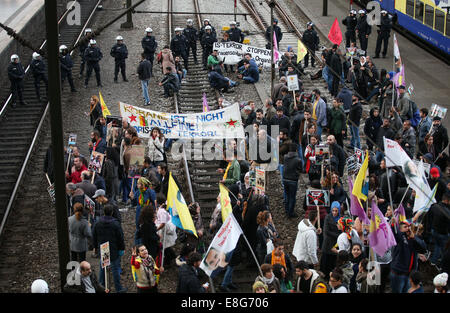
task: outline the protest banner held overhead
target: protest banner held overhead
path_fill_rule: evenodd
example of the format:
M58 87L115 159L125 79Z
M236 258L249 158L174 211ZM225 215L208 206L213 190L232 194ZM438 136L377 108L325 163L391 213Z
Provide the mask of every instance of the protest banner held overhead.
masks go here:
M232 213L230 213L220 229L219 230L212 241L205 256L202 261L200 267L206 274L212 278L221 272L229 263L240 236L244 233Z
M128 178L140 178L143 167L143 164L145 156L145 146L141 145L133 145L133 146L127 150L129 155L130 155L130 161L128 171Z
M101 173L104 157L105 155L101 153L94 151L92 151L88 168L90 171L95 172L99 174Z
M122 118L129 122L131 126L136 129L139 137L144 138L149 138L153 127L159 127L166 138L179 139L177 138L190 139L216 139L239 138L245 138L244 129L242 123L238 104L234 104L222 109L207 112L187 114L181 114L153 111L130 105L120 102L119 105Z
M242 44L234 42L215 42L213 49L218 51L218 58L226 64L232 65L236 64L241 61L246 53L250 53L258 66L267 67L271 67L271 50L269 49L255 47Z
M306 192L306 205L307 207L316 208L316 206L323 207L329 207L330 205L330 198L329 191L327 190L321 190L307 189Z

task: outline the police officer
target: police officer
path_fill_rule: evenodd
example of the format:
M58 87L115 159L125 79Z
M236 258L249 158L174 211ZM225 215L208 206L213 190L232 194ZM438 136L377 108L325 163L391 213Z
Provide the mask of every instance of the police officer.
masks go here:
M237 23L235 21L231 21L233 22L230 22L230 29L225 32L228 33L230 41L241 43L243 43L245 37L241 30L237 27L236 26Z
M146 36L142 39L141 43L144 50L144 54L146 55L146 59L149 60L153 68L154 55L158 45L154 36L152 36L152 30L149 26L145 31L146 31Z
M84 56L84 52L88 46L88 42L86 41L81 41L79 48L79 56L81 57L81 61L79 78L82 78L86 62ZM86 28L85 31L85 37L91 34L92 32L93 31L89 28Z
M267 49L271 49L270 45L271 39L271 30L273 26L273 32L275 33L277 42L277 46L279 47L279 43L282 39L283 34L282 33L281 29L278 25L278 19L274 18L273 23L273 25L268 27L266 30L265 37L268 42L266 46Z
M125 60L128 56L128 52L127 47L123 42L123 37L121 36L117 36L116 39L117 42L111 49L110 55L115 59L114 81L116 84L117 82L119 70L120 69L123 79L123 81L128 82L127 78L126 77L126 67Z
M315 61L314 54L317 49L318 51L319 41L319 37L317 33L314 28L314 24L312 22L308 22L307 25L307 30L303 33L302 40L302 41L307 48L308 50L304 60L304 68L308 67L309 57L311 60L311 66L315 68Z
M215 35L212 31L212 26L207 25L205 28L205 32L202 37L201 40L202 49L203 49L202 59L204 67L203 67L206 71L207 67L207 59L211 53L212 53L214 44L217 40Z
M346 30L345 34L346 42L346 48L350 47L351 42L357 43L356 42L356 33L355 31L357 23L356 10L351 9L353 10L350 10L349 15L344 19L342 21L343 24L346 25Z
M76 91L73 80L72 74L73 62L69 53L68 54L68 49L66 45L61 45L59 48L60 53L60 57L61 79L61 89L64 90L64 82L67 77L69 84L71 88L71 92L76 92Z
M42 59L41 55L36 52L34 52L32 56L33 59L30 66L34 79L34 84L38 101L39 102L43 101L42 100L40 94L40 84L41 80L45 82L46 88L46 95L48 91L48 79L46 73L46 66Z
M198 39L198 30L193 27L193 23L192 19L188 19L187 22L187 27L183 30L183 34L185 37L187 41L187 48L186 53L188 58L190 50L192 49L192 52L195 64L198 64L196 52L197 52L197 45L196 43Z
M186 37L182 34L182 30L184 29L176 27L178 28L175 28L175 35L172 39L170 45L170 50L172 50L173 54L174 57L179 56L183 57L184 62L184 66L186 70L188 70L188 66L187 47L187 41Z
M371 33L371 26L368 24L367 19L366 11L364 10L359 10L360 17L359 18L357 22L356 31L358 37L360 42L360 49L366 51L368 46L368 40L369 36Z
M199 33L199 38L201 39L206 32L206 27L209 26L211 27L211 32L216 38L217 36L216 31L214 27L210 24L210 20L205 18L203 22L204 24L201 29Z
M378 35L376 45L375 55L374 58L379 58L379 56L381 49L382 42L384 41L384 48L382 53L384 58L386 57L389 41L390 34L392 27L392 21L386 10L382 10L381 13L381 24L377 26L380 28L377 31Z
M84 55L86 60L87 66L87 73L85 81L85 86L83 87L87 88L89 80L93 69L95 72L98 87L102 87L100 73L99 61L102 59L103 55L101 51L97 46L96 41L96 40L91 39L88 47L85 51Z
M10 80L11 84L12 102L12 107L15 108L17 99L18 97L20 104L24 105L28 104L23 100L23 79L25 75L25 71L21 63L18 55L15 54L10 57L11 62L8 67L8 76Z

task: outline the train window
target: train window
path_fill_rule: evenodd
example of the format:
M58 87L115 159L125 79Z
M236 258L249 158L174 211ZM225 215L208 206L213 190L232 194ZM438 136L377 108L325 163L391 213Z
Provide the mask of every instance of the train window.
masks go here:
M414 0L407 0L406 3L406 14L412 17L414 17Z
M445 13L437 9L436 8L435 15L435 29L440 32L443 33L444 33L445 14Z
M423 20L424 3L422 2L417 0L415 6L415 19L420 21L421 23Z
M434 18L434 9L432 6L428 5L426 5L425 8L425 15L424 24L425 24L433 28Z

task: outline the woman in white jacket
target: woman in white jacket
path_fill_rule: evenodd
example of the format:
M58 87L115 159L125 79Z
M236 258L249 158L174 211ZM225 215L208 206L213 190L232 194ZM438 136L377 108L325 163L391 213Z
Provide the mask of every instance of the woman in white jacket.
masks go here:
M150 159L152 165L156 167L158 164L164 161L164 144L165 140L163 135L162 135L161 131L158 127L154 127L151 132L151 135L148 141L148 156Z
M317 250L318 246L317 237L318 231L314 226L317 222L317 211L310 211L308 215L308 219L303 219L298 225L298 232L294 246L292 254L297 258L297 261L304 261L311 265L317 265L318 263Z

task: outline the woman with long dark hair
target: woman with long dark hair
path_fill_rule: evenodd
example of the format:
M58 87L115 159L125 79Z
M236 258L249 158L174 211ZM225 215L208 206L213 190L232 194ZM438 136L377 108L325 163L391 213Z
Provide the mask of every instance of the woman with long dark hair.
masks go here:
M157 233L157 229L155 224L156 216L155 211L152 205L145 205L142 209L139 218L139 228L137 234L137 238L140 238L142 243L147 249L149 254L156 260L159 254L160 237Z

